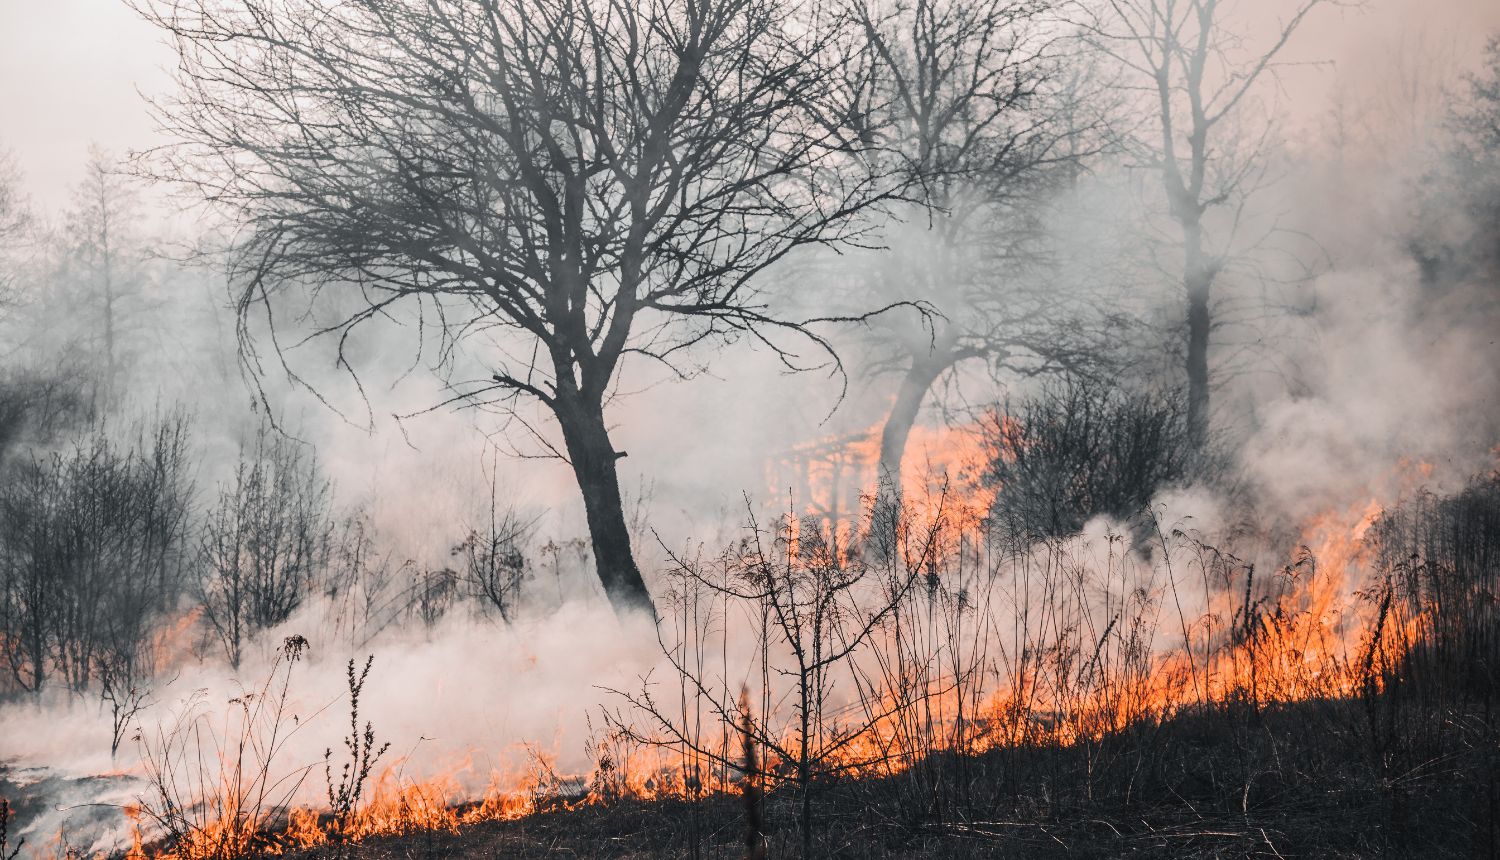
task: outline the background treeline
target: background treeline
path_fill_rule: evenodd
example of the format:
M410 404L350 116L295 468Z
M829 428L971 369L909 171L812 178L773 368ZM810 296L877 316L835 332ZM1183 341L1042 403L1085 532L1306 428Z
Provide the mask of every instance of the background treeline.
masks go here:
M309 607L337 636L364 643L388 625L435 624L457 604L503 619L516 610L524 579L533 574L527 524L497 508L482 527L457 526L439 567L401 559L379 541L362 509L340 504L311 447L248 415L244 441L228 467L205 459L214 439L183 409L157 409L133 418L129 409L105 410L95 381L81 375L50 377L31 373L0 381L5 443L0 471L0 698L39 697L51 691L98 699L113 717L113 747L118 748L137 712L152 702L152 691L188 659L221 659L236 668L264 634Z

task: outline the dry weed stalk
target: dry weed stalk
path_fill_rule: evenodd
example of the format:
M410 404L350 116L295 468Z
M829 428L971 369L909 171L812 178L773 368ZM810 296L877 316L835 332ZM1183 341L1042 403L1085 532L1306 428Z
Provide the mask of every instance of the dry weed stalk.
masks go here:
M339 779L335 781L332 771L332 748L326 749L324 758L326 787L331 817L330 834L334 840L342 840L348 831L364 789L374 765L390 747L389 741L376 748L372 722L367 721L362 732L359 725L359 700L373 662L373 655L369 655L361 672L356 675L355 661L351 658L347 666L350 718L350 732L343 741L350 758L342 764Z
M168 855L176 860L233 860L269 848L275 817L288 808L311 767L293 767L278 773L278 757L307 721L292 713L289 692L292 669L308 649L308 641L299 635L285 638L271 671L260 686L233 699L223 726L217 729L209 721L201 694L193 698L169 727L158 727L155 737L142 737L142 757L151 793L140 802L141 813L159 828Z

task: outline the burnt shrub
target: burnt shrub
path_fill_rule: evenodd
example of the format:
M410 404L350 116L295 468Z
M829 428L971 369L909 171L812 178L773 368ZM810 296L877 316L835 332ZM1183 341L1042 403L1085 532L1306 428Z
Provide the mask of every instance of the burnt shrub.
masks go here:
M1120 390L1095 381L1067 378L1016 404L1008 402L989 412L983 424L988 450L992 451L984 478L996 489L991 519L1001 532L1026 542L1078 533L1089 519L1101 515L1128 517L1144 510L1158 490L1187 478L1193 462L1187 431L1185 407L1180 397L1163 393Z
M149 639L154 625L176 609L183 587L185 548L192 491L188 473L188 422L182 414L172 414L121 439L97 429L65 449L44 455L36 452L7 466L0 490L0 654L10 689L36 692L55 681L80 694L97 682L118 714L130 711L139 697L139 682L151 674ZM115 747L123 726L116 724Z
M1500 554L1500 474L1476 480L1458 494L1442 498L1426 491L1382 515L1373 528L1381 570L1389 623L1404 625L1404 648L1395 658L1387 683L1399 683L1429 700L1491 699L1500 688Z
M285 622L316 588L317 578L330 567L336 523L332 513L332 489L314 456L263 421L250 445L243 449L231 480L221 485L217 502L208 512L201 529L200 572L197 593L206 623L222 644L231 666L238 667L247 643L260 632Z

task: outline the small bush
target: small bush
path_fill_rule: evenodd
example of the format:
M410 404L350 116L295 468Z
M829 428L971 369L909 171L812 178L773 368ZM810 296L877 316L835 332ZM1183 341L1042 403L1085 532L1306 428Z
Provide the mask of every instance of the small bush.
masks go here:
M317 578L329 569L336 524L331 514L331 485L322 475L315 457L306 456L298 445L263 422L250 449L242 452L233 480L221 488L218 501L207 517L202 530L198 595L206 621L223 646L231 665L238 668L245 645L255 634L285 622L313 591Z
M342 764L339 777L335 779L332 766L333 751L330 747L325 753L325 777L327 794L332 821L331 833L335 839L342 839L348 832L374 765L390 747L389 742L376 746L373 724L367 720L362 732L359 725L359 704L361 695L373 662L373 654L367 658L362 671L356 672L356 663L352 658L347 665L347 682L350 706L350 732L343 742L349 757Z
M154 669L148 644L155 625L176 608L181 591L191 491L187 476L187 420L179 414L139 430L134 440L123 444L100 428L63 451L10 464L0 485L0 655L12 687L35 693L54 681L80 693L101 682L120 715L131 711L141 683ZM115 746L124 727L116 723Z
M1120 391L1095 382L1068 379L1013 407L1009 404L990 413L984 427L989 450L994 452L985 478L997 490L991 514L1003 533L1014 535L1021 543L1076 534L1095 515L1126 517L1144 511L1157 491L1189 476L1190 456L1185 407L1178 396Z
M1383 515L1373 529L1397 622L1410 625L1409 644L1394 665L1387 681L1414 688L1428 700L1455 702L1487 700L1500 692L1500 476L1491 476L1446 499L1424 492L1412 501Z

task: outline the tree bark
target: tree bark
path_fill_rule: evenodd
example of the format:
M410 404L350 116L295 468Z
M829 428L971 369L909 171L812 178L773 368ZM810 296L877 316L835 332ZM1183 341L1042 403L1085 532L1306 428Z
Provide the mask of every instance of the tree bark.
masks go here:
M642 612L656 619L654 603L634 560L617 473L616 461L625 454L614 451L604 419L602 405L581 394L559 395L554 404L569 458L582 494L598 576L612 606L621 617L630 612Z
M1188 438L1195 451L1201 451L1206 443L1208 434L1210 398L1208 355L1211 325L1210 294L1214 272L1202 249L1201 226L1195 223L1184 224L1185 244L1185 260L1184 283L1187 299L1187 319L1188 339L1186 357L1186 371L1188 387L1187 420Z
M944 348L915 358L902 380L895 400L882 428L878 473L880 498L894 501L901 498L903 489L901 468L910 434L926 395L941 374L954 364L955 357L951 349Z

